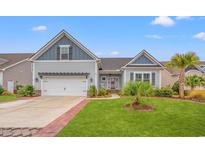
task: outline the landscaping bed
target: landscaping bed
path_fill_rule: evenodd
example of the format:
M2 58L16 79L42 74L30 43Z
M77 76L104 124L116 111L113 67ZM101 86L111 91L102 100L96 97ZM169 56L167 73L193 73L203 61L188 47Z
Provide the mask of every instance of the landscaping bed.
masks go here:
M154 110L151 112L142 112L134 110L128 110L124 108L124 104L129 104L134 101L134 97L123 97L119 99L109 100L93 100L70 122L59 132L58 136L77 136L81 137L85 136L90 137L90 136L97 137L123 137L146 136L163 136L161 137L170 136L205 136L205 104L190 103L180 100L153 98L143 98L142 104L154 106Z

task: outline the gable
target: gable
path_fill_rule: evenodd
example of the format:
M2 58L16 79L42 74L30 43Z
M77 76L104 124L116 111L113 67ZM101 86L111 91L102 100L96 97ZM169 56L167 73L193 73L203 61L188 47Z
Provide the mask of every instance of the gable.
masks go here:
M92 60L93 58L80 48L72 41L65 36L62 38L54 44L41 55L38 59L39 60L57 60L57 52L60 45L70 45L71 48L72 46L72 52L71 56L72 55L71 59L74 60Z
M142 55L140 56L134 60L131 64L154 64L154 62L153 62L144 55Z
M124 69L126 67L157 67L164 68L164 66L157 60L145 50L142 50L141 52L136 55L133 59L124 66L123 65Z
M77 40L67 32L64 30L63 30L57 34L57 35L41 48L32 56L31 56L29 60L33 61L34 60L55 60L59 59L59 45L67 45L71 48L69 50L69 60L99 60L97 56L94 54L87 48L83 45ZM58 51L58 55L56 54ZM73 57L73 59L70 58L71 57ZM70 52L71 49L72 52Z

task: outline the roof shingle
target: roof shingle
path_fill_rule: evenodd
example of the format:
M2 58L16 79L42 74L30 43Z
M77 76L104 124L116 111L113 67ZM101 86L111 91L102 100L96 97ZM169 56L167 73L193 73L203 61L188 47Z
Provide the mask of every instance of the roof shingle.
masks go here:
M34 54L32 53L8 53L6 54L0 54L1 63L0 65L0 69L3 69L9 66L19 62L32 56Z

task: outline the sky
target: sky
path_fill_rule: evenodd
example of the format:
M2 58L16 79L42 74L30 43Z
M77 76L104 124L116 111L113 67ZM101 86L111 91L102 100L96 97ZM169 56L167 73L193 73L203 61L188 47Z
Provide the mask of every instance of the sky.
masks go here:
M148 16L144 17L0 17L0 53L8 53L35 52L39 49L63 29L64 29L99 57L133 57L142 50L145 49L156 58L161 61L170 59L175 53L184 53L190 51L194 51L200 58L200 60L205 60L205 17L197 17L183 16L173 17L163 16L155 17Z

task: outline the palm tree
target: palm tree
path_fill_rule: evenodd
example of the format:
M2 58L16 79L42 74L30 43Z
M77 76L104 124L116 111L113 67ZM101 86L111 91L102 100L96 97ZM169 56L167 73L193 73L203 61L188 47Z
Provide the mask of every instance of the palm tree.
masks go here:
M179 69L179 93L181 98L184 98L184 94L185 78L185 70L186 68L191 66L195 66L199 64L199 57L193 52L189 52L185 54L177 54L172 57L170 62L167 63L167 67L171 68L175 68Z
M185 83L186 85L191 87L191 90L194 90L195 87L203 85L203 80L205 80L201 77L196 75L190 75L192 76L187 76L185 80Z

